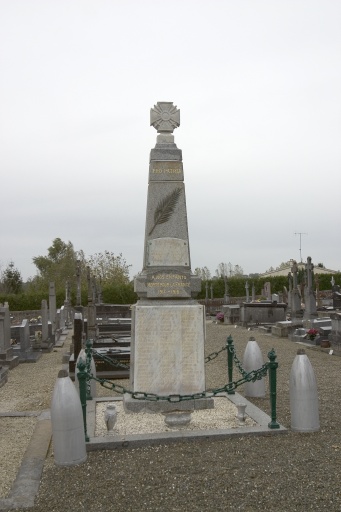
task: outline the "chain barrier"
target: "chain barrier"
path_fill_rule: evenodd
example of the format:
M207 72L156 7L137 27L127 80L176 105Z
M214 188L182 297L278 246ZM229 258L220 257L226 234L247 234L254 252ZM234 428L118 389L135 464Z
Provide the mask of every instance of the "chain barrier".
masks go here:
M220 351L213 352L207 356L205 358L205 363L207 363L213 360L219 356L219 354L226 350L227 350L228 346L226 345L219 350Z
M119 360L112 359L98 352L97 350L93 349L92 350L92 354L97 356L98 357L111 365L116 367L125 369L129 370L130 369L130 365L117 361Z
M102 379L94 376L91 371L91 358L93 353L111 364L129 369L128 366L113 360L102 355L92 348L90 339L86 343L86 363L81 359L78 364L78 378L80 383L86 382L87 399L89 399L88 392L90 380L92 379L99 383L102 387L121 394L129 394L132 398L137 400L160 401L167 401L171 403L175 403L192 400L211 398L222 393L233 394L235 389L246 382L254 382L263 378L269 373L270 389L271 415L272 420L269 424L269 428L279 428L279 424L276 421L276 370L278 365L274 348L268 354L270 361L266 363L260 368L247 373L243 368L241 363L235 353L232 337L230 335L227 339L226 346L220 350L211 354L205 358L205 363L214 360L222 351L228 350L229 359L232 358L243 378L236 381L232 381L232 361L229 365L229 382L220 388L209 389L202 392L187 395L173 394L168 396L145 392L137 391L132 391L107 379ZM82 408L87 406L82 402Z
M213 360L219 356L222 352L227 350L228 351L233 355L233 359L240 373L245 377L247 376L247 373L242 366L242 364L236 355L234 345L228 345L228 340L226 344L226 345L219 350L220 351L213 352L207 356L206 356L205 360L205 364ZM228 339L232 337L230 335Z
M210 354L205 358L205 363L214 360L221 353L227 350L233 355L233 359L243 377L235 382L230 382L220 388L216 388L197 393L185 395L159 395L152 393L137 391L132 391L107 379L102 379L94 376L91 372L88 378L98 382L101 386L105 388L121 394L128 394L133 398L137 400L160 401L178 402L206 398L211 398L220 393L226 392L230 392L246 382L254 382L263 378L267 374L268 368L268 363L264 364L260 369L252 371L248 373L244 370L241 363L237 357L233 345L228 343L218 351ZM99 353L93 348L91 352L110 364L128 369L128 366L113 360ZM89 346L89 339L87 342L87 349ZM87 363L87 372L89 366ZM231 336L227 339L231 340Z

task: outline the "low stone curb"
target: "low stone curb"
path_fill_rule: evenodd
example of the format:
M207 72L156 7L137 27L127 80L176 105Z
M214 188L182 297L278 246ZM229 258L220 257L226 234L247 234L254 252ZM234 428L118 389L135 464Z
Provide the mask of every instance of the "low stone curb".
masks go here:
M35 498L38 492L44 464L51 440L51 430L50 411L44 411L38 416L36 425L31 440L22 460L22 463L8 497L0 499L0 510L8 510L20 508L24 509L33 507Z

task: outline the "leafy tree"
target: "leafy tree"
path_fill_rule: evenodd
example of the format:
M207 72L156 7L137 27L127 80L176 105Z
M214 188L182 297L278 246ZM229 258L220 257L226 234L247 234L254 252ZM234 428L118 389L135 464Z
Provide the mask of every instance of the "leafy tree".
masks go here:
M22 277L20 272L15 266L13 261L11 261L3 272L1 282L2 280L2 287L4 292L10 294L17 294L22 291L23 283Z
M228 264L221 262L215 272L217 277L231 276L231 274L232 266L230 262Z
M206 281L211 279L211 273L209 269L208 269L207 266L200 268L195 268L194 273L195 275L199 276L202 280Z
M89 266L91 274L100 281L102 285L115 283L116 285L129 283L129 268L132 266L127 264L121 253L117 256L112 252L106 250L104 253L96 253L85 260L87 266Z
M227 263L221 263L219 264L217 269L216 270L216 276L218 277L222 277L226 276L227 277L238 276L242 276L243 274L243 269L240 265L235 265L233 266L231 262Z
M234 266L233 275L236 276L242 276L244 272L244 271L242 267L238 265L236 265Z
M290 267L291 269L292 264L292 260L282 262L279 266L277 266L275 270L275 268L271 266L266 272L274 272L276 270L281 270L285 268Z
M81 258L84 259L84 255L82 251L78 254L74 249L73 245L70 241L67 243L63 242L60 238L55 238L48 250L48 256L38 256L33 258L33 262L36 266L38 270L38 275L30 281L30 288L37 290L48 287L49 282L54 282L57 290L58 289L64 288L67 280L74 282L76 270L76 260Z
M129 282L129 267L122 255L115 256L112 252L97 253L87 258L82 250L75 251L73 245L70 241L66 243L59 238L55 238L48 249L46 256L37 256L32 259L38 270L37 276L30 280L28 284L28 291L31 293L40 293L48 290L49 282L54 282L56 287L57 296L65 297L65 287L67 280L70 284L72 301L75 302L76 297L77 267L77 260L80 260L81 278L82 302L85 305L87 301L87 267L89 268L90 276L94 277L101 286L103 294L103 300L107 300L107 296L119 303L124 302L130 303L129 298L135 298L132 286Z

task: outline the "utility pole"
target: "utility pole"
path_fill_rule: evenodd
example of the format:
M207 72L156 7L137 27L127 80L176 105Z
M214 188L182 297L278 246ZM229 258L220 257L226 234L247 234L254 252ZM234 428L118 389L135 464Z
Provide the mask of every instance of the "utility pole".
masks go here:
M300 260L302 264L301 246L301 239L302 235L308 235L308 233L298 232L293 233L296 235L299 235L300 239L300 249L299 247L300 255Z

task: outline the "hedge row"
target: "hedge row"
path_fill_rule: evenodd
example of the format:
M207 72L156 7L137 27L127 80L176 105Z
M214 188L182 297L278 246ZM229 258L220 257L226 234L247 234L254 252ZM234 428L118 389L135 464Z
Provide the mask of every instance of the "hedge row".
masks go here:
M235 297L245 297L246 293L245 286L247 280L249 283L249 293L251 297L252 286L254 283L256 295L261 295L265 282L270 282L272 293L283 292L284 285L288 290L288 277L284 276L276 276L278 277L248 279L241 277L232 277L228 279L228 283L229 295ZM44 299L48 300L48 291L45 293L38 292L32 293L25 293L5 295L0 295L0 303L8 302L11 311L21 311L39 309L41 308L41 301ZM135 304L138 298L133 288L133 282L126 285L108 285L103 287L102 294L102 299L104 303L119 304ZM341 286L341 273L335 274L319 274L319 290L331 290L331 278L334 277L335 283ZM211 296L211 283L213 287L213 296L216 298L224 296L225 289L224 280L220 278L208 282L209 286L209 299ZM65 290L57 290L56 297L57 308L59 308L64 304L65 296ZM206 299L206 281L202 281L201 291L197 298L202 299ZM87 291L82 291L82 305L86 306L88 302ZM76 294L73 290L71 296L72 305L76 305Z
M254 283L255 289L255 295L261 295L265 282L270 282L271 286L271 292L276 293L283 292L284 286L289 290L288 276L273 276L275 277L261 278L247 279L243 277L232 277L227 279L228 289L229 296L236 297L246 297L246 292L245 285L247 280L249 284L249 293L251 297L252 287ZM336 284L341 286L341 273L335 274L319 274L319 290L332 290L331 279L333 276ZM223 278L219 278L208 281L209 286L208 293L209 299L211 296L211 284L213 287L213 297L223 297L225 292L225 284ZM206 281L202 281L201 293L198 295L198 299L206 299Z
M49 298L48 289L46 293L41 292L13 294L0 294L0 303L8 302L11 311L37 310L41 309L41 302L44 298L47 302ZM131 284L118 286L112 285L103 287L102 294L102 299L104 303L121 304L135 304L138 298L133 289L133 284ZM65 290L56 290L56 303L58 309L64 304L65 298ZM88 304L87 290L83 290L81 300L83 307ZM72 305L76 305L76 292L72 291L71 294L71 301Z

